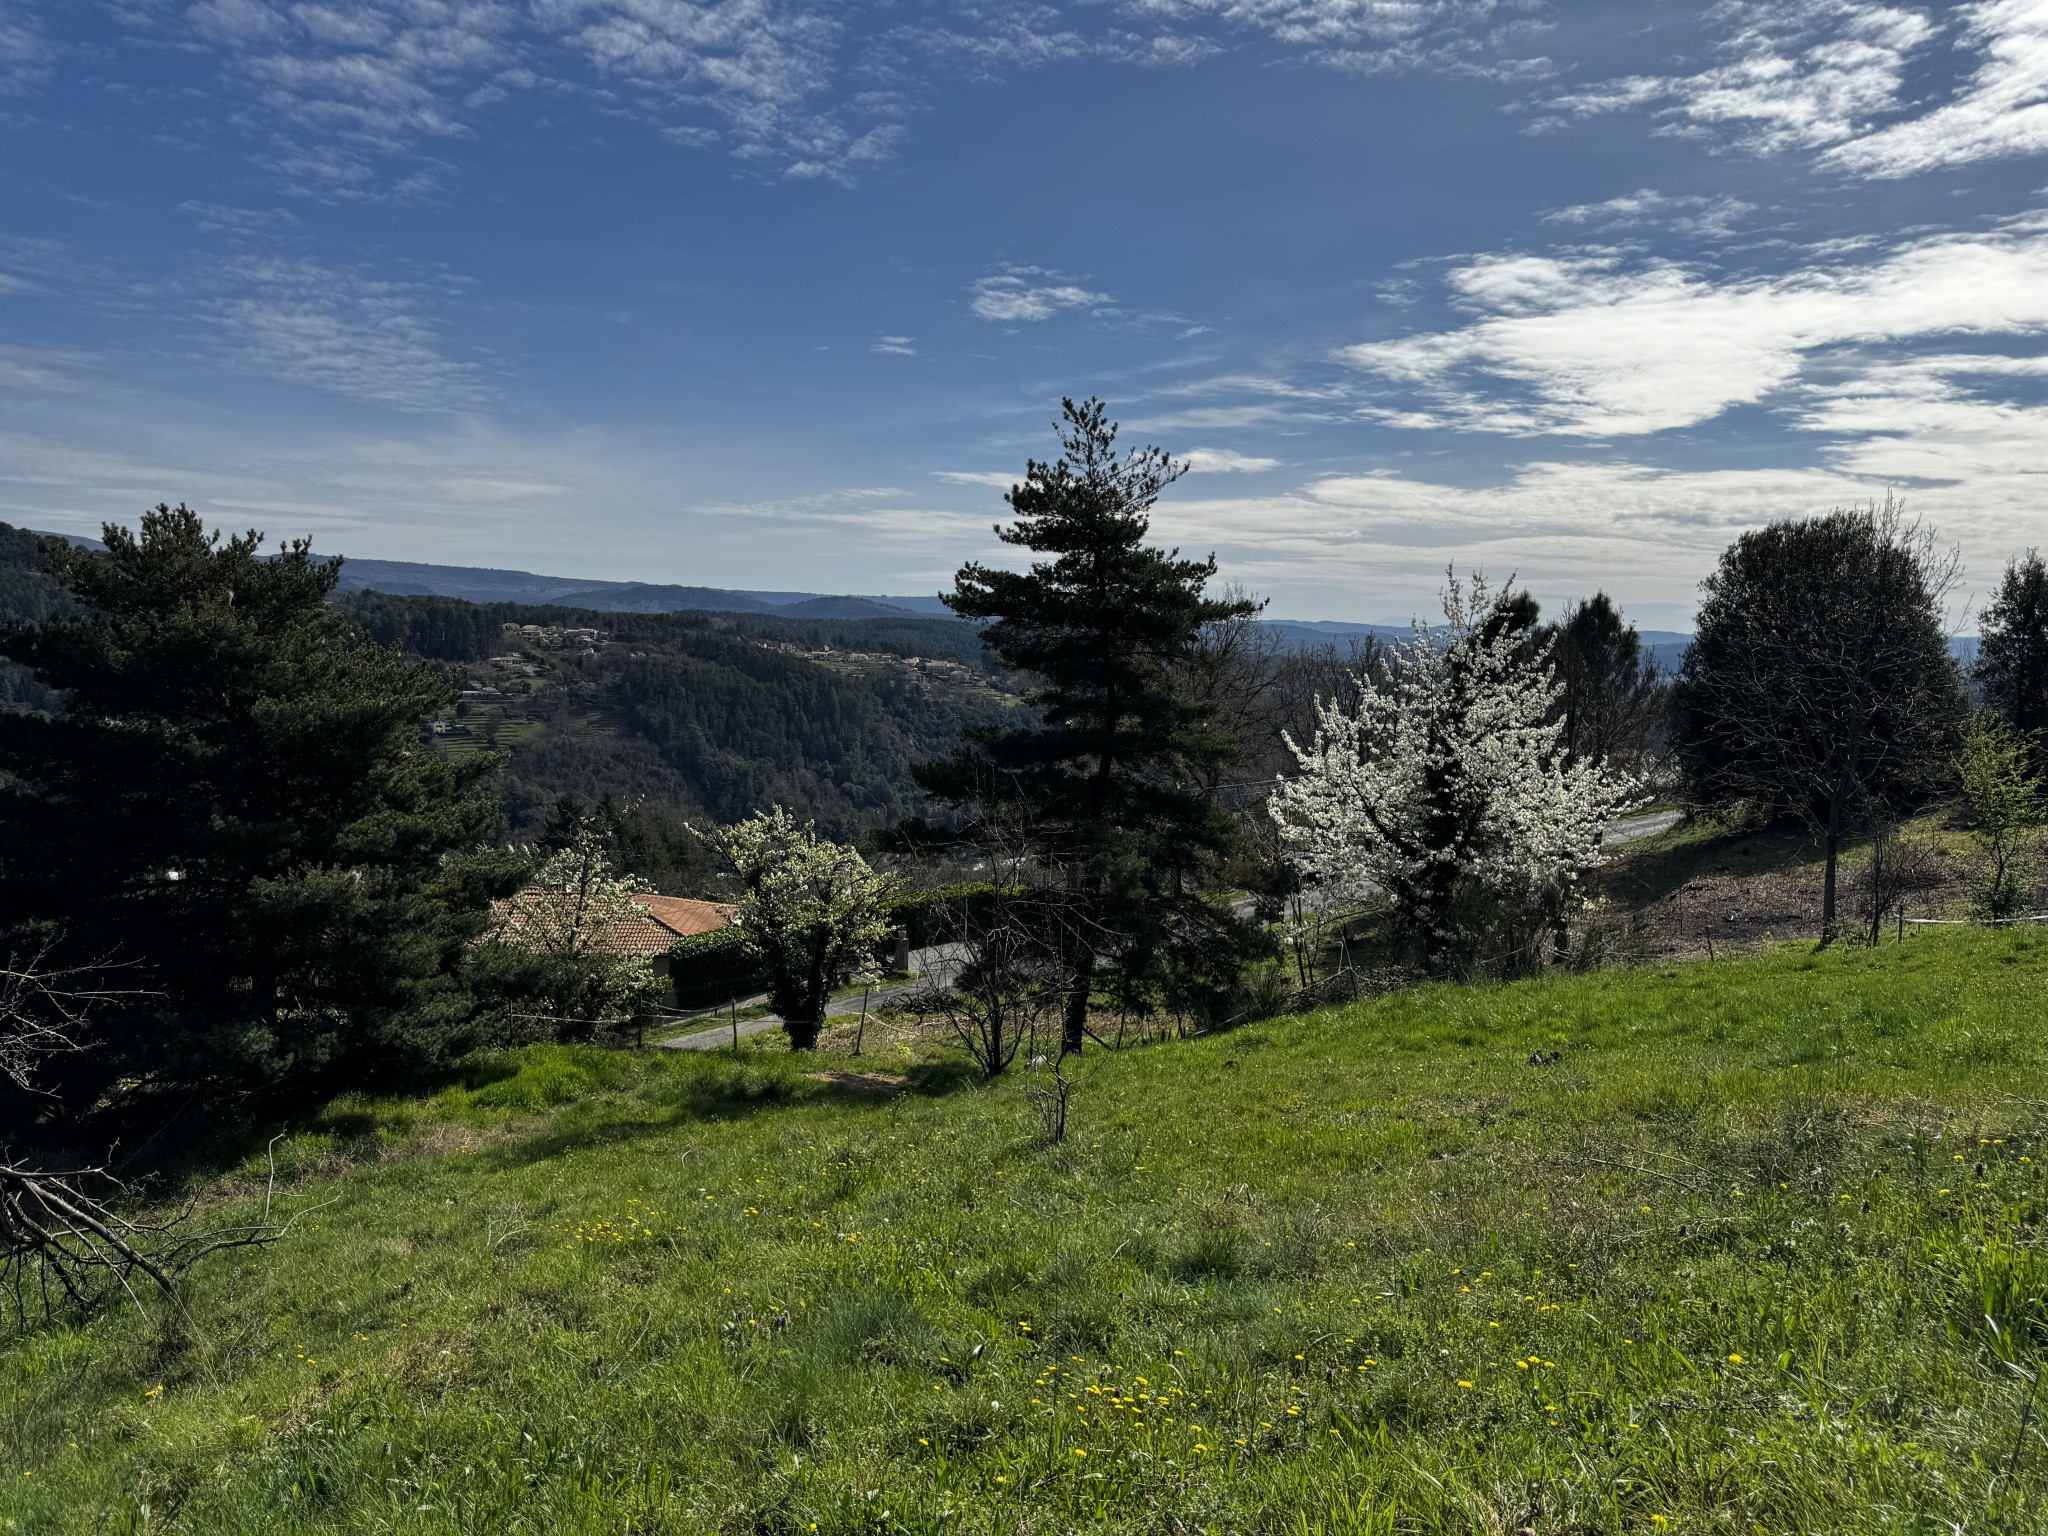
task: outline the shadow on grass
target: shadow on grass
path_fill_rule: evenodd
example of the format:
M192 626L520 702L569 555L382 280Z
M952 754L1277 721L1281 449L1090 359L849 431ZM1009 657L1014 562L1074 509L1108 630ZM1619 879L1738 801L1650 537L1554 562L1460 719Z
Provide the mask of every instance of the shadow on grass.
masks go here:
M1667 899L1699 878L1782 873L1821 861L1820 845L1806 829L1793 823L1777 823L1766 826L1737 827L1687 836L1665 846L1646 846L1623 854L1602 874L1600 892L1627 907L1647 907Z
M752 1051L736 1057L696 1056L680 1062L672 1058L631 1102L618 1104L615 1113L589 1101L569 1100L553 1122L501 1149L495 1156L502 1167L524 1166L575 1151L620 1145L692 1124L730 1123L769 1111L824 1105L877 1110L904 1096L936 1097L974 1086L980 1080L969 1061L946 1056L908 1063L900 1076L828 1068L827 1062L798 1055ZM886 1081L890 1091L877 1091Z
M246 1103L235 1115L204 1110L198 1104L149 1106L149 1115L109 1116L94 1123L92 1143L44 1149L50 1156L83 1164L105 1162L147 1202L255 1166L259 1179L266 1149L277 1137L323 1141L346 1162L363 1153L384 1156L433 1123L510 1123L512 1139L501 1155L509 1162L530 1162L578 1149L618 1144L694 1122L715 1123L815 1102L877 1106L902 1095L938 1096L972 1086L979 1080L970 1061L951 1052L900 1066L900 1089L877 1094L860 1060L749 1048L737 1056L545 1045L474 1052L457 1060L321 1098Z

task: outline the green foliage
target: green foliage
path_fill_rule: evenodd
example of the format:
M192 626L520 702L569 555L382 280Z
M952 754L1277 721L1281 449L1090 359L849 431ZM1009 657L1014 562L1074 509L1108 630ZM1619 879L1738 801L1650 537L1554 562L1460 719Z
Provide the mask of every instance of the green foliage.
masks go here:
M929 791L1024 839L1035 859L1058 871L1070 906L1063 957L1073 976L1064 1028L1065 1048L1079 1050L1094 970L1103 952L1139 974L1156 972L1171 948L1211 945L1233 921L1192 898L1203 868L1216 865L1234 844L1237 826L1213 795L1214 769L1240 750L1186 684L1185 671L1207 629L1257 612L1255 602L1206 595L1216 562L1188 560L1146 544L1150 509L1184 469L1156 447L1120 453L1103 403L1064 401L1060 459L1027 463L1025 478L1006 495L1017 520L998 537L1044 557L1022 573L971 562L960 569L948 604L960 617L984 623L980 636L1004 667L1032 680L1026 698L1037 713L1024 722L970 728L955 755L917 771Z
M146 514L138 534L110 524L104 553L45 543L44 560L77 606L43 621L0 629L0 654L25 665L66 700L58 715L14 719L0 736L0 934L34 929L53 936L52 966L76 967L122 997L95 1011L89 1050L51 1058L45 1085L72 1111L149 1092L210 1101L367 1077L435 1060L467 1036L470 1004L455 976L461 955L516 870L508 859L475 852L497 820L478 783L492 764L457 765L418 750L418 721L448 701L438 680L367 641L325 606L337 568L312 561L303 542L266 557L254 532L224 542L183 507Z
M38 624L70 608L69 595L47 568L38 536L0 522L0 624ZM0 714L17 710L47 711L57 706L57 696L37 681L28 669L14 662L0 661Z
M2001 717L1979 714L1966 726L1956 768L1966 803L1974 820L1980 855L1970 880L1973 911L1982 919L1997 921L2020 915L2029 903L2038 857L2038 830L2044 819L2042 777L2029 771L2030 742Z
M612 637L591 656L542 647L524 652L542 671L517 703L522 733L509 747L499 792L516 838L538 838L565 793L590 803L609 795L621 806L656 806L730 823L770 803L785 804L838 837L899 820L922 809L910 768L954 745L962 726L994 721L1013 703L986 686L948 685L898 667L825 662L797 652L808 649L949 658L981 665L982 646L969 627L944 618L825 622L699 614L626 614L356 593L336 604L382 643L446 661L476 663L522 643L502 633L503 623L593 626Z
M0 1529L187 1533L778 1532L1375 1532L2043 1531L2048 1455L2022 1411L2044 1348L2039 1220L2048 1120L2010 1090L2048 1070L2038 1011L2048 946L2037 934L1961 932L1889 946L1415 992L1189 1043L1073 1061L1075 1132L1058 1148L1040 1141L1027 1080L877 1103L801 1074L857 1061L540 1048L489 1057L432 1102L360 1102L279 1145L280 1213L306 1212L285 1244L202 1270L180 1330L117 1314L0 1344ZM261 1148L206 1196L253 1207L266 1177Z
M572 844L585 826L596 829L612 867L629 873L635 889L670 895L695 896L709 894L717 885L716 852L679 812L658 802L625 803L607 792L593 804L573 792L561 795L538 841L543 847L556 848Z
M680 1006L701 1006L742 996L764 988L768 982L760 957L747 932L736 926L684 937L671 947L671 978Z
M2039 754L2048 751L2048 564L2038 551L2031 550L2022 558L2008 563L1998 591L1980 616L1980 643L1971 672L1986 706L2004 718L2022 737L2031 738L2037 766L2048 767Z
M1551 660L1563 690L1560 703L1565 724L1564 748L1573 758L1595 762L1611 760L1619 767L1636 770L1649 746L1661 693L1656 667L1645 660L1634 624L1626 624L1606 593L1596 593L1592 599L1574 605L1559 623L1547 629Z
M1772 813L1800 816L1825 836L1828 852L1821 920L1830 932L1835 919L1837 850L1856 819L1911 802L1945 771L1962 710L1958 676L1943 627L1943 598L1954 576L1954 561L1888 497L1883 505L1772 525L1746 533L1725 551L1715 574L1703 584L1706 598L1672 694L1674 744L1689 795L1700 805L1754 804Z
M963 926L979 926L987 920L999 897L998 887L988 881L952 883L936 887L899 892L885 903L885 917L892 929L904 932L913 947L922 947L959 937L959 929Z
M723 831L720 846L736 868L743 889L736 922L766 975L771 1006L781 1015L792 1049L813 1048L832 992L849 981L876 973L876 950L890 929L884 910L893 882L872 869L856 849L834 844L778 806Z

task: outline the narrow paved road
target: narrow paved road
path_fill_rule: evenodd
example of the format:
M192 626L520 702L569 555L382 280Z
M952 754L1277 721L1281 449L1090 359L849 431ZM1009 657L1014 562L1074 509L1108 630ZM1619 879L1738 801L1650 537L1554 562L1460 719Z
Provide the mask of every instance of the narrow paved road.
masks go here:
M948 984L964 959L964 946L942 945L912 952L911 965L915 978L875 989L865 1000L871 1009L904 998L932 986ZM709 1050L731 1045L735 1035L731 1023L714 1023L720 1010L704 1010L687 1020L699 1027L657 1042L659 1048L675 1050ZM737 1033L741 1039L782 1028L783 1019L771 1013L738 1022ZM825 1011L827 1019L859 1013L864 1000L856 994L829 1002ZM765 996L739 1000L739 1007L752 1007L766 1001Z
M1608 846L1621 846L1655 836L1677 825L1682 820L1683 812L1673 809L1627 818L1617 822L1610 829L1605 840Z

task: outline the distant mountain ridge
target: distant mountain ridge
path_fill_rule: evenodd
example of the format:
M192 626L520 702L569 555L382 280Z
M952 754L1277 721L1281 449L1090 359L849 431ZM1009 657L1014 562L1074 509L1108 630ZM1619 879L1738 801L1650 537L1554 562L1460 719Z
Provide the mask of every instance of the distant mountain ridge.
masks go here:
M951 618L951 611L937 595L833 595L781 590L745 590L548 576L524 571L346 557L338 585L340 591L374 591L397 596L444 596L479 603L510 602L625 613L720 612L825 620L896 618L906 615ZM1339 644L1373 635L1386 644L1411 638L1411 625L1273 618L1260 621L1298 646ZM1687 631L1639 630L1644 655L1666 676L1677 673L1692 637ZM1965 666L1976 657L1976 636L1952 636L1950 651ZM77 535L57 535L76 545L99 548L100 541Z
M371 590L394 595L435 595L484 602L547 604L610 612L656 613L692 611L769 614L785 617L841 620L915 615L949 617L952 613L938 596L830 595L792 591L722 589L688 585L582 580L515 571L348 557L338 586L344 591ZM1411 625L1274 618L1261 621L1296 645L1339 644L1372 636L1387 644L1412 638ZM1639 632L1646 653L1666 674L1675 671L1692 636L1682 632L1648 630Z
M345 556L337 590L344 592L371 591L394 596L437 596L484 604L506 602L621 613L712 612L823 620L883 619L910 616L952 618L951 611L937 595L820 594L800 591L723 589L697 585L590 580L507 569L457 566ZM1383 643L1399 643L1413 637L1408 624L1268 618L1260 622L1296 646L1344 645L1371 636ZM1681 632L1641 631L1645 653L1667 674L1676 670L1691 636ZM99 548L99 541L76 535L62 535L75 544Z
M605 612L657 613L694 611L769 614L803 618L838 619L894 617L903 615L946 616L949 612L936 596L827 595L781 591L746 591L689 585L609 581L549 576L523 571L346 557L338 586L341 591L371 590L399 596L444 596L480 603L511 602L565 606Z

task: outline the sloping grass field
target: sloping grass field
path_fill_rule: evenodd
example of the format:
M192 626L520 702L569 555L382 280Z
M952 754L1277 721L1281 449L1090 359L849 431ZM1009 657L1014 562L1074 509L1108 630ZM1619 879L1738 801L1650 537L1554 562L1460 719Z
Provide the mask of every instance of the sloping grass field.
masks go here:
M221 1256L196 1278L187 1321L118 1312L0 1342L0 1532L364 1533L2048 1531L2048 1449L2028 1381L2048 1351L2048 1240L2042 1228L2048 1106L2048 935L1956 933L1885 946L1411 993L1197 1041L1083 1059L1066 1143L1048 1144L1027 1078L977 1088L933 1065L889 1098L804 1075L891 1063L539 1049L471 1064L464 1081L417 1102L342 1103L279 1147L280 1211L304 1213L276 1248ZM261 1153L208 1189L222 1219L258 1197Z

